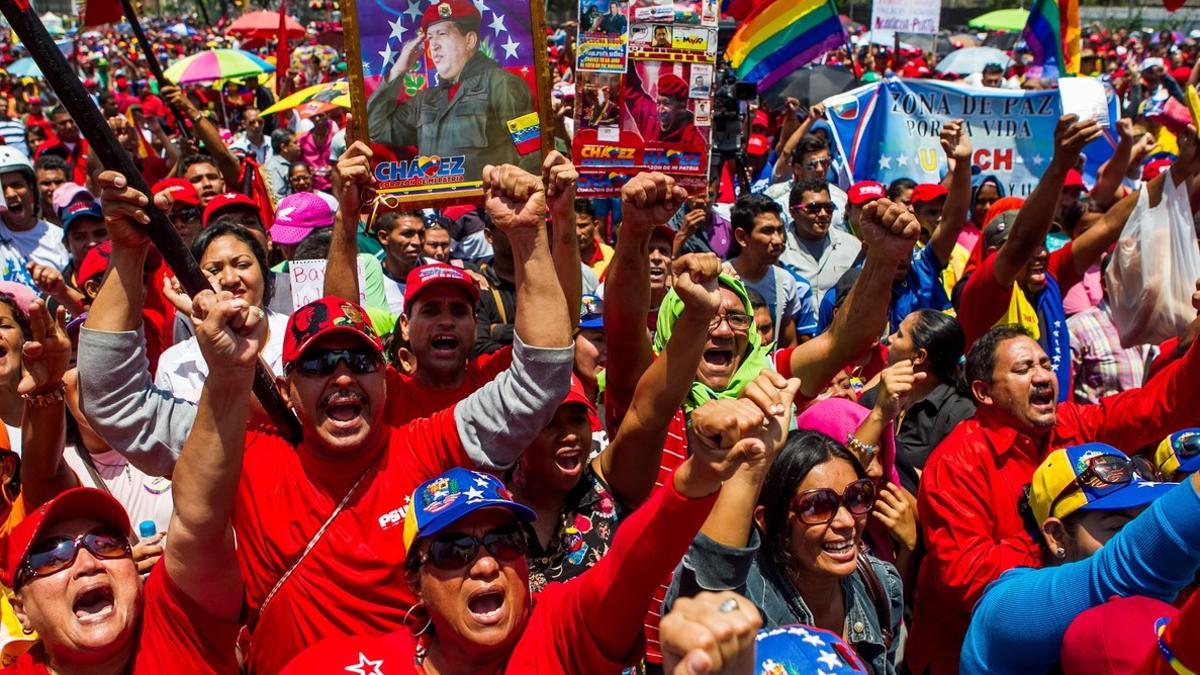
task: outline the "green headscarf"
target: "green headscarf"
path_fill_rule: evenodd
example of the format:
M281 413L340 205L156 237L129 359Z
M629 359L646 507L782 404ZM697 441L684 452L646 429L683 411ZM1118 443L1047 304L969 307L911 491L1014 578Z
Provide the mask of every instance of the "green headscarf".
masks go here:
M748 343L738 368L724 389L716 391L699 381L694 381L684 405L685 412L689 412L708 401L720 398L735 398L739 396L743 388L769 366L767 346L762 345L758 332L752 324L748 332ZM663 299L657 321L653 348L656 353L661 353L669 340L675 325L684 308L683 302L672 288ZM742 302L744 312L752 317L753 312L747 292L740 281L729 275L721 274L718 280L720 284L734 292Z

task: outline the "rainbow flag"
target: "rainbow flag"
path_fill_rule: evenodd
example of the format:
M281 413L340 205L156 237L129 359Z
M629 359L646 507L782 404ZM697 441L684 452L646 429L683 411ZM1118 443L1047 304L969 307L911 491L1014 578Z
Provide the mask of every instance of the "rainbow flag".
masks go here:
M757 82L761 92L786 75L814 60L824 53L847 43L847 35L833 3L829 0L767 0L753 9L735 33L726 50L726 55L740 80Z
M1031 76L1052 79L1079 75L1081 35L1078 0L1035 0L1021 36L1034 57L1030 71Z

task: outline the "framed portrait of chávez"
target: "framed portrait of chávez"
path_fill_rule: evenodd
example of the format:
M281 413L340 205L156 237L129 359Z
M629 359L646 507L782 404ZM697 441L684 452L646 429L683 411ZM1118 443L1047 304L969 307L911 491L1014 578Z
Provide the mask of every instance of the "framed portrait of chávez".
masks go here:
M364 200L364 208L378 212L481 201L482 169L487 165L514 164L538 175L543 157L553 146L549 109L549 75L542 3L525 0L351 0L342 2L352 108L359 133L365 133L373 148L373 169L378 185L373 199Z

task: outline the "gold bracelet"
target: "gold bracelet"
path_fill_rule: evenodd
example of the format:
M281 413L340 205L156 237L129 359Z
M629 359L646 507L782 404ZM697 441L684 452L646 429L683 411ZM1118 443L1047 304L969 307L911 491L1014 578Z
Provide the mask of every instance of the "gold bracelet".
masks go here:
M60 381L57 385L48 391L41 393L32 393L20 395L28 407L44 407L64 401L65 388L64 383Z

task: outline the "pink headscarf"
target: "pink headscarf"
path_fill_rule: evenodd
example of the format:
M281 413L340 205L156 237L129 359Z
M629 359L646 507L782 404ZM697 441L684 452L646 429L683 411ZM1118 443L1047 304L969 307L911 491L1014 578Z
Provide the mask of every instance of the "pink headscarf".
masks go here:
M865 406L841 398L830 398L815 403L802 412L796 419L798 429L823 433L839 443L845 444L849 435L856 431L871 412ZM873 554L878 558L890 562L895 562L895 546L886 527L878 519L870 518L867 522L864 534ZM885 428L880 441L879 459L883 472L883 479L899 485L900 481L895 465L896 451L893 425L890 421Z

